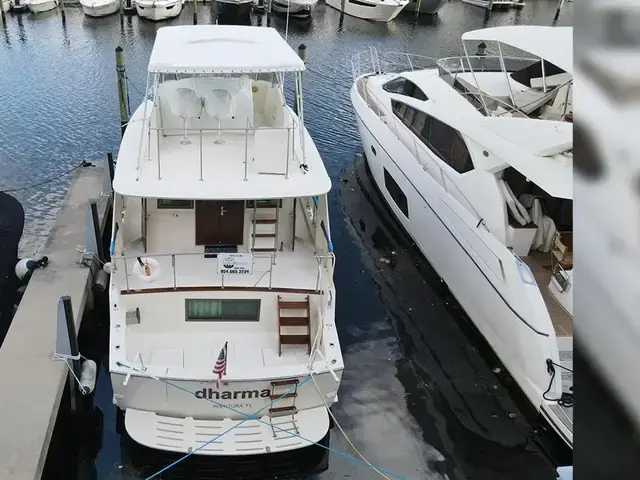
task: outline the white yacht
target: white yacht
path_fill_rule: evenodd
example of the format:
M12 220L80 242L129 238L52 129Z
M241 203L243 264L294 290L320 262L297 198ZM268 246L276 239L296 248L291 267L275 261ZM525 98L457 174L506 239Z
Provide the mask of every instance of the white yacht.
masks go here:
M304 125L302 95L296 95L298 115L286 104L283 83L286 74L300 88L304 63L274 28L209 25L159 28L150 58L145 100L130 119L120 147L115 175L110 297L110 369L115 399L129 436L142 445L161 450L208 455L248 455L297 449L329 439L329 408L336 400L344 366L335 321L334 259L326 197L332 185L321 158ZM233 427L232 433L213 439Z
M155 21L159 21L174 18L180 15L185 0L135 0L135 6L137 13L140 17Z
M119 11L122 4L122 0L80 0L80 1L84 14L91 17L102 17L114 14Z
M405 11L415 12L418 8L420 13L431 15L437 14L440 9L446 4L448 0L410 0L406 7L405 6Z
M318 0L272 0L272 8L274 12L284 14L288 11L290 15L298 17L309 17L311 14L312 8L317 4Z
M216 4L220 15L230 17L232 18L247 17L250 13L254 4L254 0L216 0Z
M367 20L382 22L389 22L395 18L408 4L410 0L326 0L326 4L342 12L344 4L344 13L351 16Z
M464 56L439 60L393 53L383 59L375 50L353 58L354 81L351 97L366 158L374 180L393 213L422 251L521 388L525 395L570 447L573 443L572 384L573 333L572 204L572 84L573 78L572 27L507 26L473 31L463 34ZM493 45L498 55L487 55L487 43ZM479 55L468 54L475 43L479 48ZM365 61L373 66L363 68Z
M510 7L520 8L524 7L525 3L524 0L462 0L462 2L490 10L512 8Z
M24 0L29 10L34 13L40 13L49 11L54 9L58 6L59 2L58 0Z

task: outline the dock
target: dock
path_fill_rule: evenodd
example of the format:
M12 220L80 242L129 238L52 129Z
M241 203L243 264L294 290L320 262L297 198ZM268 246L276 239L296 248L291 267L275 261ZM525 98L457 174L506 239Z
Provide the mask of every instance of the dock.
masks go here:
M71 298L76 330L79 330L85 308L88 304L93 276L89 267L80 264L81 254L75 249L86 244L86 233L91 201L97 201L100 227L103 233L108 220L108 169L106 163L100 160L75 170L66 200L58 215L42 253L50 259L46 268L36 270L29 283L0 351L0 423L4 433L0 439L0 478L18 480L40 480L62 397L67 383L68 369L64 361L51 360L56 342L59 297L67 295Z

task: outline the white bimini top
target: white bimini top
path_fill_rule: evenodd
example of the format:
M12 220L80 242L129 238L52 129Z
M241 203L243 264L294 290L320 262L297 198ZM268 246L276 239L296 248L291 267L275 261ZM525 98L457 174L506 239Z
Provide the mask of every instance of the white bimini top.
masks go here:
M270 72L289 72L305 70L304 62L274 28L227 25L164 26L158 30L147 70L152 73L203 73L216 74Z

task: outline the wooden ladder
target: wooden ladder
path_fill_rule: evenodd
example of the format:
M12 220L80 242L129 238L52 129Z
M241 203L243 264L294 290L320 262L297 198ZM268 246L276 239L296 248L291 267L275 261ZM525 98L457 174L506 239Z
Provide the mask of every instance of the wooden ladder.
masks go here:
M255 200L253 210L251 251L255 253L265 252L270 253L275 253L278 249L278 235L279 213L280 209L279 206L267 205L269 206L257 206L257 200ZM270 218L258 218L258 209L262 210L276 210ZM267 245L262 244L260 246L256 246L256 239L272 239L273 244L268 243ZM270 231L264 231L258 232L258 225L262 225ZM274 229L272 230L268 229L270 225Z
M308 294L304 300L284 300L278 294L278 322L279 344L279 356L282 356L282 345L307 345L307 354L310 354L311 346L310 309L309 297ZM283 333L283 327L305 327L306 333L302 334L299 333L295 334ZM283 316L283 311L290 310L303 311L304 313L293 316L289 315Z

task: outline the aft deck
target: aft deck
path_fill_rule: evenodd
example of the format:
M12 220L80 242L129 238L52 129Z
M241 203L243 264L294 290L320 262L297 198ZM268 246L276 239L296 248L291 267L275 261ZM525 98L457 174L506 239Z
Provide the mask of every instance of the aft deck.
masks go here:
M530 268L537 283L547 308L553 324L557 337L573 337L573 321L572 317L560 304L549 291L548 286L552 276L551 267L551 258L549 253L531 251L529 255L522 258Z
M115 263L117 270L116 277L122 293L155 293L163 291L218 290L228 288L268 290L275 289L296 291L302 293L317 293L323 275L327 274L320 264L329 259L317 257L309 244L296 240L295 250L279 252L272 254L253 254L253 271L249 274L230 274L218 273L217 264L219 258L203 253L162 254L138 252L128 252L126 257L116 258ZM159 273L151 281L138 274L138 255L144 262L153 260L159 264Z

